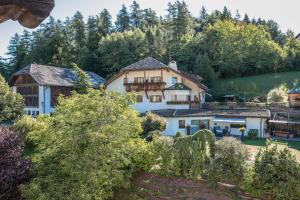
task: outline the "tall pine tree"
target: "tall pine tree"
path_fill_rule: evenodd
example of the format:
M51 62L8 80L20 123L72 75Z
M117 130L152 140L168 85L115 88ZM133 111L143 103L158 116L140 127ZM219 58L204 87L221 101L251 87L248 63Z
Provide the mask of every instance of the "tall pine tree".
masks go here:
M117 21L115 22L116 28L116 29L118 32L122 32L130 30L131 26L130 25L130 18L129 14L127 10L127 8L123 3L122 8L119 12L117 16Z

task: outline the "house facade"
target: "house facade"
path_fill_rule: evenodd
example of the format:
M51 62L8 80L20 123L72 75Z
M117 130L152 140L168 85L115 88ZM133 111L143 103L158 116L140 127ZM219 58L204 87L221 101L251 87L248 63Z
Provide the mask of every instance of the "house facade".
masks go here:
M25 113L29 115L36 116L40 114L49 114L53 112L56 105L58 97L61 95L70 96L73 89L73 81L77 78L73 70L69 69L50 66L34 64L31 64L22 69L14 74L13 75L10 80L10 84L12 87L14 92L21 94L23 96L25 103ZM93 72L87 72L88 76L89 76L94 87L102 85L106 80Z
M150 111L166 118L167 120L167 127L164 133L173 137L178 131L184 134L192 134L201 129L211 129L218 128L223 130L226 129L232 135L241 135L239 130L242 126L246 128L246 135L249 130L256 129L260 137L265 137L266 121L270 116L269 110L223 110L205 109L201 107L205 102L205 94L208 89L202 82L203 79L199 76L182 71L177 68L176 62L172 61L167 65L153 58L149 57L121 69L119 73L106 82L106 88L111 91L117 91L121 93L129 92L136 94L137 102L133 107L142 114Z

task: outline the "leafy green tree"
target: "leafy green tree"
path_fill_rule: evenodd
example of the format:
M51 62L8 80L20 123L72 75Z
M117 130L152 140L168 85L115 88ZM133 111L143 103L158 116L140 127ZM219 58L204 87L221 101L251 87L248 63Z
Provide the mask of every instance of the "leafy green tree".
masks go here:
M206 54L204 55L199 54L196 59L195 64L195 73L203 77L204 78L204 82L208 85L206 86L213 86L214 83L217 79L217 75L214 70L210 64L210 61L207 55Z
M45 118L38 118L38 120L47 122L44 128L37 129L29 133L28 137L35 143L36 147L35 152L32 156L35 167L32 180L27 184L23 185L22 190L22 196L27 200L36 199L54 200L76 199L81 200L106 199L112 196L115 189L128 186L133 173L147 165L145 162L149 156L143 156L149 151L146 142L139 138L141 131L141 121L136 111L130 107L134 101L133 96L125 96L117 93L91 89L87 94L75 94L70 98L60 99L59 105L53 115Z
M254 167L253 181L252 186L258 191L262 191L268 199L280 200L284 199L295 200L300 198L300 165L295 158L288 149L281 150L279 151L276 146L272 147L269 144L267 147L259 152L256 157Z
M21 95L13 92L7 83L6 83L4 78L0 75L0 123L5 121L14 120L22 116L24 112L24 103L23 99Z
M130 16L127 10L127 7L124 5L122 5L122 9L119 12L117 16L117 21L115 22L116 28L116 29L118 32L122 32L127 31L131 29L130 22Z
M72 64L73 68L76 78L73 83L73 88L74 86L75 91L81 94L85 94L89 91L88 90L92 85L90 78L86 72L85 72L81 69L75 64Z

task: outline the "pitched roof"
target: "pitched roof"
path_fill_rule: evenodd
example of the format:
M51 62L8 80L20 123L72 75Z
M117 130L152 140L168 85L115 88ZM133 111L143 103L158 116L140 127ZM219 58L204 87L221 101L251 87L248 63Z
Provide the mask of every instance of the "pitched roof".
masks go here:
M192 90L190 88L181 83L177 83L165 89L166 90Z
M151 57L147 57L147 58L141 60L128 66L121 69L121 71L134 70L144 70L161 69L165 69L169 68L168 66L161 62Z
M270 118L270 111L265 109L165 109L161 110L156 110L150 111L160 116L165 117L173 118L176 117L203 117L207 116L224 117L239 117L260 118Z
M74 71L72 69L62 68L52 66L33 64L31 64L22 69L17 72L12 76L11 80L12 82L13 78L19 75L30 75L39 85L60 86L69 86L69 87L73 86L73 82L76 78ZM98 86L104 83L105 79L98 75L92 72L86 72L89 76L93 85L94 86Z
M121 69L120 72L115 75L105 83L108 84L110 83L119 77L126 71L145 70L165 69L174 71L174 72L179 74L190 80L195 83L201 88L205 90L209 89L202 83L203 79L201 76L196 75L192 74L179 70L172 69L172 68L165 64L151 57L147 57L147 58L141 60L128 66Z

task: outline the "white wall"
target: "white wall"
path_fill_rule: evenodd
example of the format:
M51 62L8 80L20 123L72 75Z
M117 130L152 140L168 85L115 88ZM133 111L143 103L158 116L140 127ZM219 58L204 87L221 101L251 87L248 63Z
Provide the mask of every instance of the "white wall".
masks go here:
M150 110L171 109L189 109L189 104L179 105L171 105L166 103L172 100L170 96L175 94L184 96L186 95L190 95L192 100L194 100L194 95L199 95L199 91L201 93L205 92L199 88L196 84L190 81L185 79L178 74L173 71L169 70L170 71L164 70L161 73L161 70L150 70L146 72L146 79L150 79L152 77L159 76L163 75L163 82L167 82L165 87L169 87L173 85L172 82L172 77L177 77L177 83L181 83L183 80L186 85L192 89L192 91L176 90L175 92L174 90L170 91L166 90L164 93L165 95L165 99L162 99L162 102L156 103L150 102L150 99L148 99L144 91L138 92L134 93L143 96L143 103L135 103L134 108L140 112L145 112ZM125 73L107 85L107 90L112 91L117 91L121 93L125 93L126 91L124 84ZM128 81L129 83L133 83L135 77L145 77L144 71L129 71L127 75ZM147 96L154 95L162 95L162 91L149 91ZM202 104L206 100L200 96Z
M185 120L185 125L191 125L191 121L194 120L209 120L210 126L210 130L213 126L213 121L214 117L183 117L179 118L166 118L167 120L167 126L165 131L164 132L165 135L171 136L175 136L177 132L181 132L183 134L187 134L186 132L186 128L179 128L179 120Z
M166 118L167 120L167 126L165 132L164 130L164 134L171 136L175 136L176 132L180 132L184 134L186 134L186 128L180 129L179 126L179 120L185 120L186 126L191 124L192 119L193 120L210 120L210 129L212 130L214 126L215 126L213 121L216 117L183 117L179 118ZM257 137L264 137L264 130L266 126L266 119L258 118L246 118L246 126L245 137L250 129L255 129L259 130L259 136ZM230 130L231 135L240 136L241 132L237 129L233 128ZM223 130L226 126L230 127L230 124L222 123L216 125L220 125ZM259 125L262 124L262 127Z

